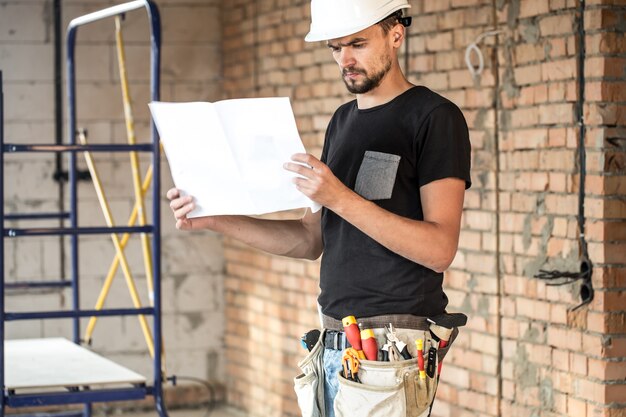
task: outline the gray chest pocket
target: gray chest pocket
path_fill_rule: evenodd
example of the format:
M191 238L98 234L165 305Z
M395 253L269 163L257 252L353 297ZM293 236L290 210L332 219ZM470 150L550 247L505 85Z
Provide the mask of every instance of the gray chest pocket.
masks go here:
M364 198L370 200L379 200L391 198L398 168L401 157L397 155L372 151L366 151L357 175L355 187L355 192Z

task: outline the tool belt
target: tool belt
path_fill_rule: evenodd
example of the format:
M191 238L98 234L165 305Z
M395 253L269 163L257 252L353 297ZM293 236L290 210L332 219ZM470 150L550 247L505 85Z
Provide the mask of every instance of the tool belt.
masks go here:
M328 330L328 329L324 332L323 343L324 348L328 349L339 350L343 350L352 346L348 341L344 332L335 330Z
M361 327L365 329L370 328L383 328L391 323L394 327L399 328L422 330L428 330L430 324L427 318L408 314L390 314L371 317L359 318L358 322ZM343 331L343 322L321 313L322 328Z
M438 380L438 368L458 332L455 326L446 343L441 343L438 336L431 331L431 324L426 318L406 315L395 315L361 319L357 322L364 328L371 329L376 338L377 346L384 346L390 322L400 345L406 346L403 356L394 361L369 360L360 358L345 363L357 367L357 373L344 367L344 371L338 373L339 390L335 398L334 407L336 417L417 417L423 415L429 408L434 400ZM303 373L294 379L294 385L303 417L324 417L324 372L323 355L324 349L343 350L347 353L354 350L350 345L342 328L342 322L323 315L322 320L324 328L307 356L298 364ZM418 351L416 340L419 340L422 351ZM422 358L421 365L418 357Z

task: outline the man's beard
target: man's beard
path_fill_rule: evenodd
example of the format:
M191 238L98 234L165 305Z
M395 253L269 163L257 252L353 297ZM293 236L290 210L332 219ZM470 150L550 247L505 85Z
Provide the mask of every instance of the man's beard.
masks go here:
M387 57L384 67L378 72L370 76L369 77L365 70L352 67L347 67L342 70L342 78L349 92L355 94L364 94L378 87L385 75L390 71L392 63L391 60ZM346 73L357 73L363 75L363 80L359 83L355 80L350 80L346 79Z

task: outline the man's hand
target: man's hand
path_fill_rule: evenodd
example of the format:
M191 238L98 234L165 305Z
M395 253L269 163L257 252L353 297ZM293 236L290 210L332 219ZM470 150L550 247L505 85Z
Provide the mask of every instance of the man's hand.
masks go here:
M284 168L289 171L293 172L302 176L294 178L294 182L298 190L314 201L330 209L331 209L341 202L343 198L350 195L353 192L343 184L332 172L329 167L313 156L309 154L298 153L292 156L292 160L299 163L289 162L284 164Z
M166 194L176 221L176 228L182 230L192 230L209 229L241 241L258 249L274 254L296 258L317 259L322 251L322 245L320 219L320 212L314 213L307 211L303 218L296 220L273 220L231 215L211 216L192 218L186 217L195 207L192 196L181 197L179 189L172 188Z
M176 228L180 230L192 230L194 227L193 219L188 219L187 216L195 207L192 196L186 196L182 197L179 190L177 188L173 188L167 191L166 196L170 201L170 207L176 220Z
M420 192L424 216L422 221L409 219L392 213L363 198L344 185L331 171L326 165L313 156L306 154L297 154L292 157L293 162L283 165L286 169L302 176L293 180L297 188L308 197L328 208L376 241L390 250L412 261L439 272L445 271L451 263L457 250L465 187L465 182L457 178L446 178L432 182L421 187Z

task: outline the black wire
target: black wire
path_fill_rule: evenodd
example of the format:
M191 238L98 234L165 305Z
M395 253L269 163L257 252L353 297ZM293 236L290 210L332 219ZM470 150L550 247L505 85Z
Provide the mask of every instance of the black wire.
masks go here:
M592 265L589 258L587 242L585 236L585 223L584 206L585 196L586 162L585 135L586 130L584 120L585 84L584 74L585 46L584 15L585 9L584 0L579 0L578 9L578 52L577 56L578 78L578 97L576 111L579 128L578 153L579 179L578 202L578 213L577 218L579 233L579 241L581 253L581 263L579 272L570 272L555 270L541 270L533 277L547 281L547 286L560 286L582 281L580 293L581 303L572 309L575 310L592 301L594 294L591 278L592 272ZM559 283L550 281L562 279Z
M577 57L578 73L579 82L578 83L578 100L576 110L579 127L579 141L578 145L579 167L579 185L578 202L579 208L578 221L582 254L583 258L588 258L587 243L585 237L585 219L584 212L585 190L586 166L586 159L585 136L586 129L584 121L585 83L585 70L584 63L586 54L585 49L584 15L585 11L584 4L584 0L579 0L578 20L578 44L579 52Z
M209 417L215 410L217 406L216 395L215 389L213 385L210 381L204 379L191 376L182 376L176 375L176 381L180 380L194 382L198 384L203 385L207 390L209 394L209 400L206 412L203 417Z
M535 278L547 280L551 280L563 278L566 278L574 280L583 279L587 274L583 272L565 272L557 270L540 270L535 276Z
M559 286L573 283L579 280L586 279L587 273L583 272L565 272L557 270L541 270L533 277L547 281L563 279L565 280L557 283L549 282L545 285L550 286Z

